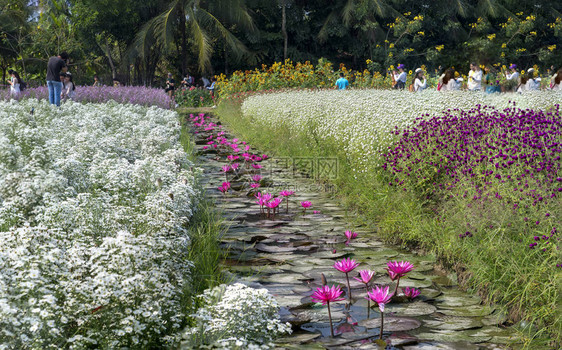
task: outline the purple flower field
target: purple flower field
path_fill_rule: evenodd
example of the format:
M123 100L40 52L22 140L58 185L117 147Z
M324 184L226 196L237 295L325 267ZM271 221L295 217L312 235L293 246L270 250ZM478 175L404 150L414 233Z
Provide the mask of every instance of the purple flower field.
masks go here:
M443 116L427 120L420 118L415 125L402 131L396 129L395 134L400 136L400 140L385 155L386 161L382 166L394 174L394 182L390 184L418 189L428 196L443 194L455 188L465 188L465 198L472 188L474 201L491 194L498 199L534 205L562 194L561 160L562 150L562 119L558 105L549 112L508 108L500 111L488 106L479 106L468 111L450 110L445 111ZM507 196L505 190L510 190Z
M86 103L88 102L101 103L113 100L119 103L126 103L147 106L156 106L161 108L168 109L172 107L172 103L168 95L161 89L152 88L141 86L128 86L122 87L102 86L98 87L84 86L77 86L74 101ZM21 94L20 98L27 98L48 99L48 93L46 85L40 87L27 89ZM0 100L10 100L10 95L9 90L0 91Z

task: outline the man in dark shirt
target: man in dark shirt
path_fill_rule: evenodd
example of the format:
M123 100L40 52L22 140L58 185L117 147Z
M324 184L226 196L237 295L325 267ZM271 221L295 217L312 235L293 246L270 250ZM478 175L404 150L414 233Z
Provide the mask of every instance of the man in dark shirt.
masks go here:
M62 87L62 83L60 79L60 74L61 72L65 73L67 70L67 65L66 61L68 60L69 56L67 52L62 52L56 57L51 57L48 62L47 73L47 85L49 93L49 100L50 104L54 104L60 107L60 99Z

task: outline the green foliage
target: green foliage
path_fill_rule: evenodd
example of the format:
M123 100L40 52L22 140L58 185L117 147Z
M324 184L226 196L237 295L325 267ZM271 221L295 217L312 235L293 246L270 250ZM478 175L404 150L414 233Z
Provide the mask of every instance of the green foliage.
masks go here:
M177 104L181 107L190 107L188 108L197 107L206 107L213 106L214 102L208 90L202 89L192 88L194 89L187 89L177 90L175 93L175 100Z

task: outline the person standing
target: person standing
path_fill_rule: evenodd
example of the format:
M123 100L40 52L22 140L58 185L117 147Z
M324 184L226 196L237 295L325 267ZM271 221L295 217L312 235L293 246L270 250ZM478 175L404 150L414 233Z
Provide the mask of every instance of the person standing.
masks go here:
M60 79L60 74L61 72L65 73L67 70L67 61L69 57L68 53L62 51L58 56L54 56L49 59L47 69L47 84L49 95L49 103L60 107L60 99L62 88L62 83Z
M536 91L540 90L541 78L536 76L534 68L529 68L527 72L527 80L525 88L526 91Z
M562 68L555 72L551 78L550 86L551 90L559 91L562 90ZM554 69L551 70L554 72Z
M338 90L345 90L349 85L349 84L348 80L344 77L344 73L339 73L339 77L340 77L336 82L335 84Z
M166 81L166 86L165 91L169 96L173 101L174 92L175 88L175 81L173 78L172 73L168 73L168 77Z
M480 91L482 88L482 83L483 73L479 66L474 62L470 64L470 69L467 85L468 90L471 91Z
M17 99L18 99L19 95L21 91L20 87L21 85L21 78L20 78L18 73L14 70L9 70L8 72L10 75L10 80L8 81L10 85L10 94L12 98Z
M405 68L404 64L399 64L397 67L399 71L399 73L395 71L392 72L394 79L396 83L393 87L395 89L404 89L406 84L407 77L407 73L405 72Z
M413 84L413 88L414 92L420 92L427 88L427 81L421 68L417 68L415 71L414 79Z
M205 89L211 85L210 81L204 76L201 79L201 80L203 84L203 88Z
M92 86L94 87L98 87L102 85L101 84L99 80L99 77L96 75L94 75L94 82Z

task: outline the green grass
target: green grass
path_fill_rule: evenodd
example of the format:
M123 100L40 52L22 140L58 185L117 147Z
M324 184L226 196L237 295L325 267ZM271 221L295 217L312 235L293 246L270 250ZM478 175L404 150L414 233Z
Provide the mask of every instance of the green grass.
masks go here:
M561 273L554 268L556 262L560 262L560 253L552 249L546 257L537 250L531 251L516 241L520 234L519 229L527 227L522 217L514 217L500 207L467 208L466 203L450 201L436 206L430 206L410 193L388 185L388 178L376 170L366 174L354 176L348 159L338 146L316 139L311 132L309 136L294 133L282 125L268 128L257 127L251 116L243 116L239 105L223 101L215 111L234 134L273 156L326 157L337 157L339 162L339 177L333 181L338 190L337 195L344 203L346 207L356 212L357 224L363 224L376 229L379 237L388 242L424 252L436 254L445 267L458 273L464 287L480 294L488 301L497 303L514 323L526 319L518 330L525 347L531 349L555 349L562 339L562 315L560 308ZM457 234L466 232L467 221L479 232L473 239L459 239Z
M189 224L188 229L191 240L189 248L188 260L193 263L191 271L192 282L188 290L184 291L185 300L184 305L189 310L194 312L197 308L197 301L195 297L203 292L204 290L212 288L228 281L221 269L221 265L224 255L219 246L220 240L226 229L221 213L215 206L213 202L205 198L202 192L195 201L197 204L194 209L194 213ZM196 162L195 148L192 137L182 115L180 122L182 123L180 138L183 147L191 161ZM200 187L199 183L194 186Z

